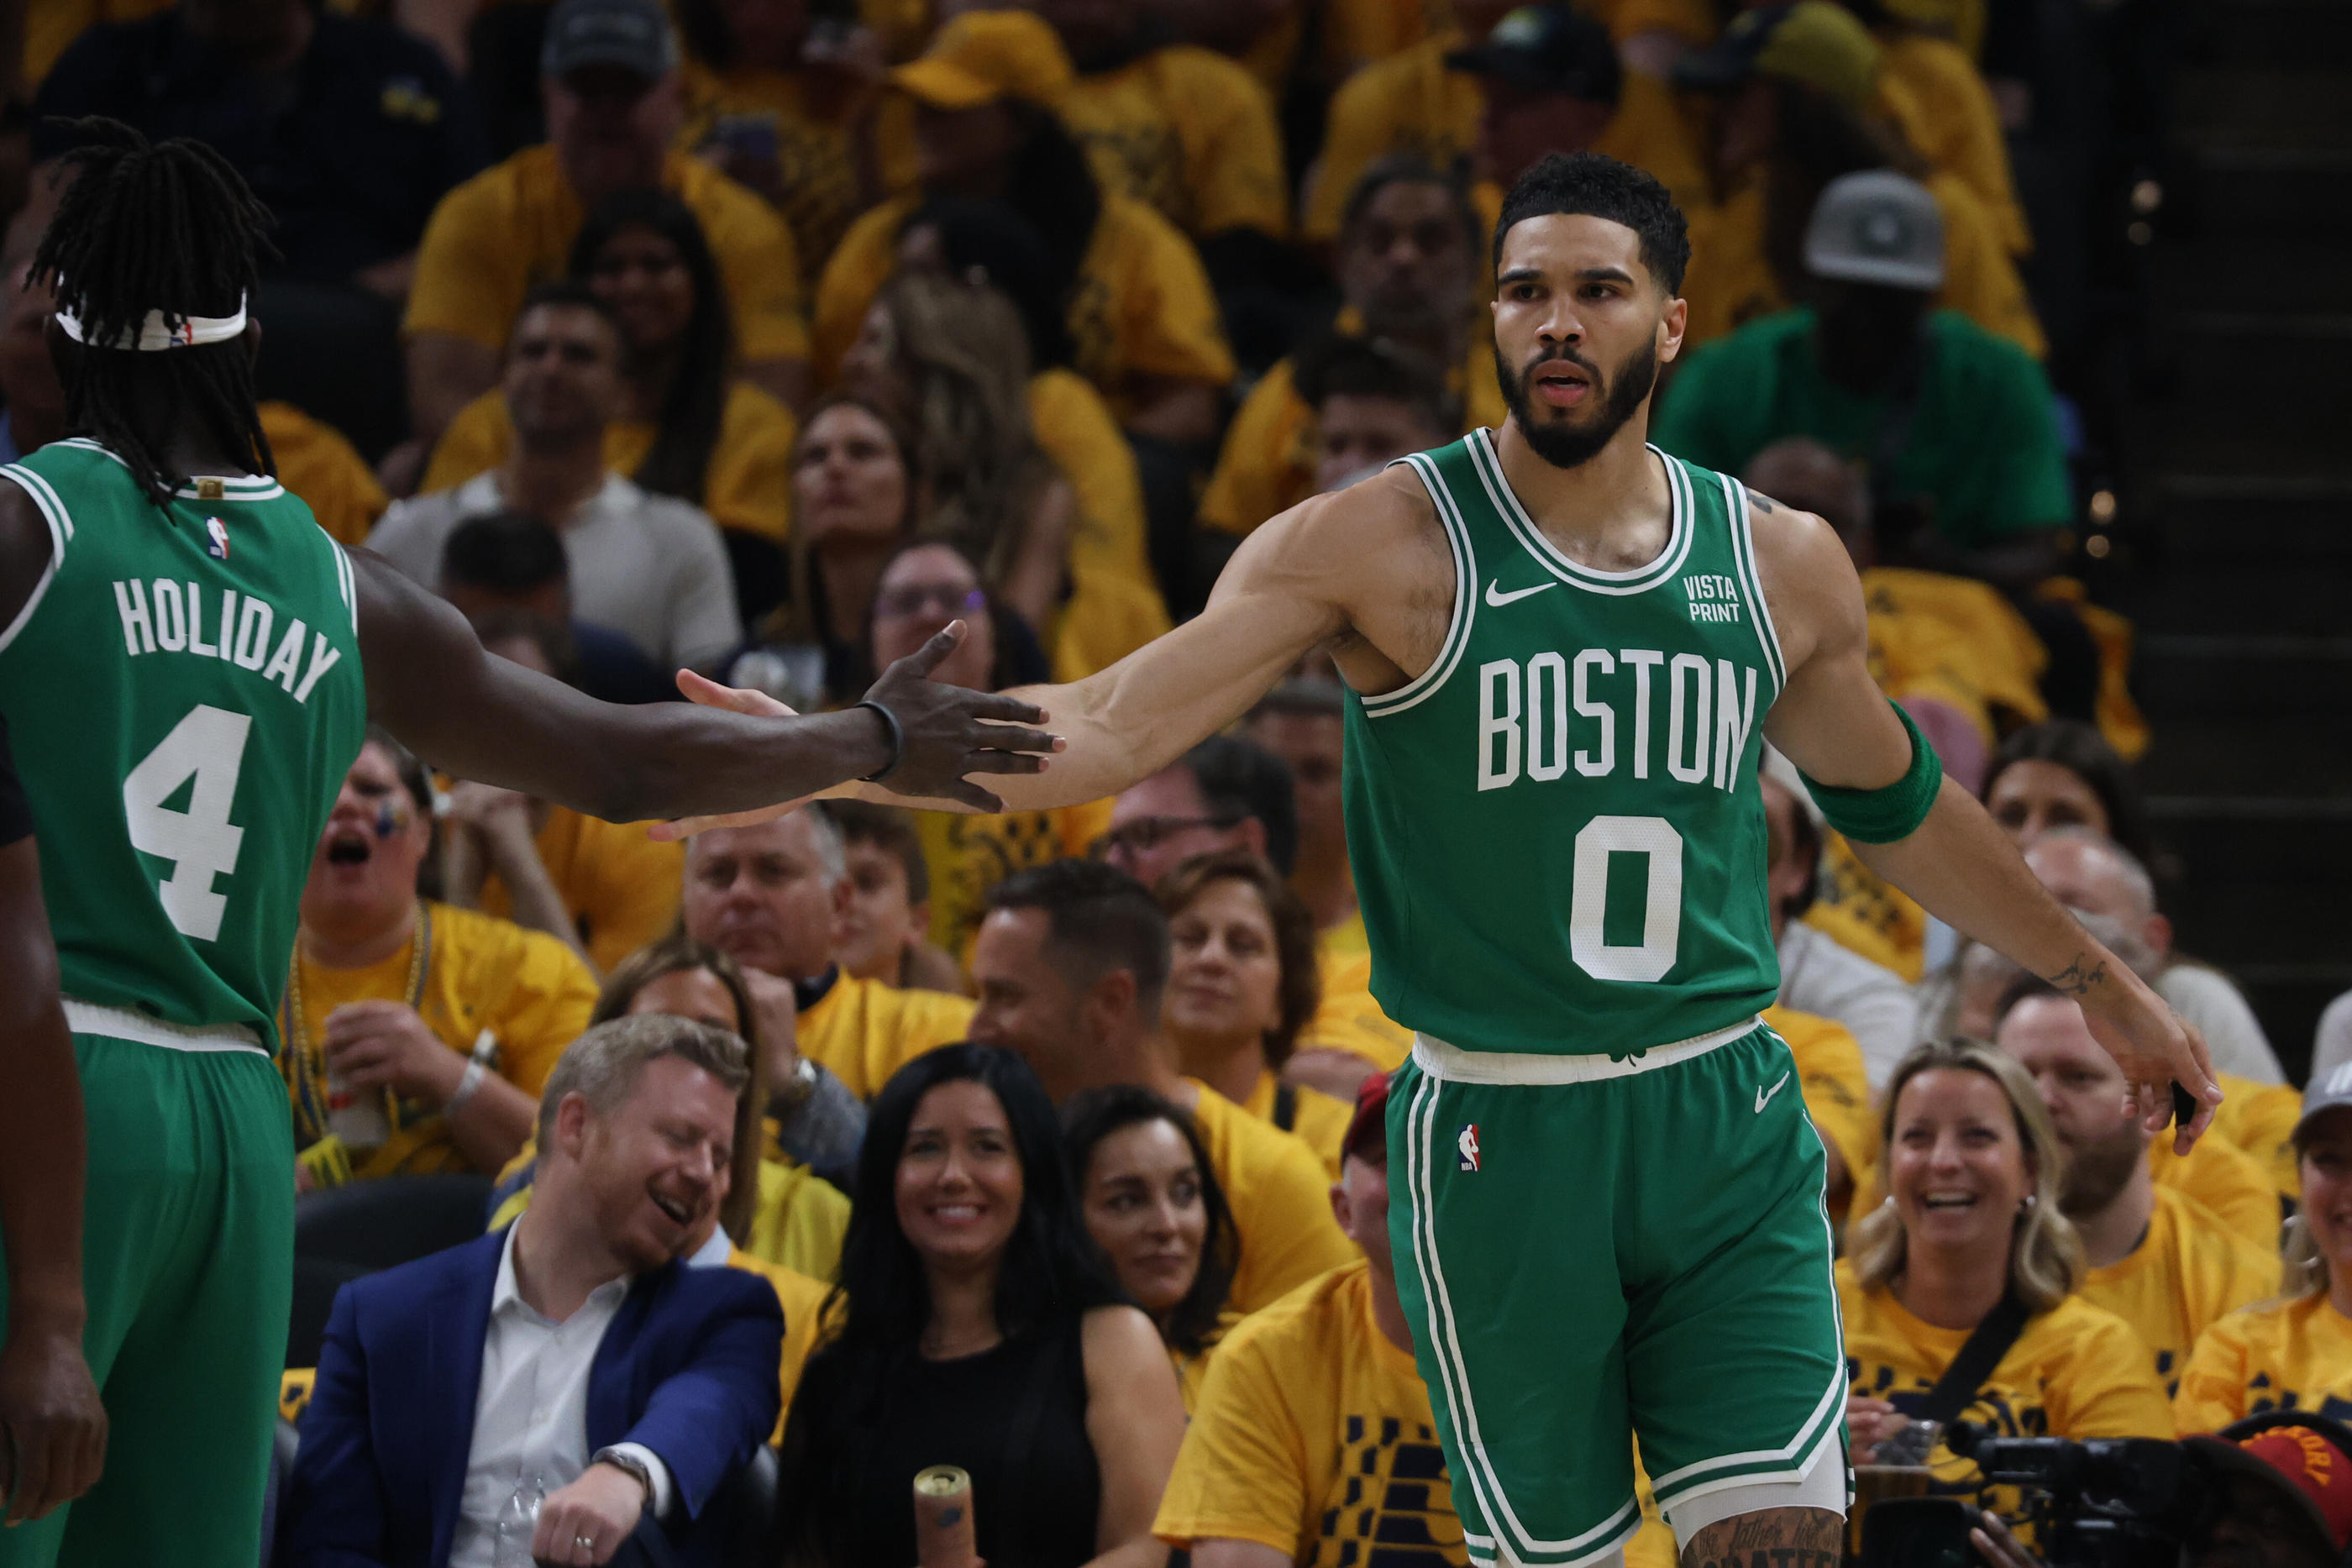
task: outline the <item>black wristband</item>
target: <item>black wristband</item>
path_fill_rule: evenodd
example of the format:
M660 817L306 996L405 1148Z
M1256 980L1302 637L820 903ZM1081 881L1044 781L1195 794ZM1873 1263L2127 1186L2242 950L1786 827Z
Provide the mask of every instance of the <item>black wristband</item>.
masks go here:
M856 704L856 707L871 710L880 717L886 728L891 753L889 760L884 767L863 777L861 781L880 782L895 772L904 760L905 742L903 728L894 714L883 705L869 699Z

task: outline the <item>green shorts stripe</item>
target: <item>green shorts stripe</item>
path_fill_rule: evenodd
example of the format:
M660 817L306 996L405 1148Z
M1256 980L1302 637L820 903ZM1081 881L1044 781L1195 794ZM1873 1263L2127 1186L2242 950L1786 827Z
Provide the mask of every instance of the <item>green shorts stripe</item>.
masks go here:
M1390 1101L1391 1236L1396 1272L1474 1561L1583 1568L1614 1554L1635 1531L1634 1439L1664 1509L1736 1486L1797 1482L1832 1458L1842 1468L1844 1367L1825 1198L1826 1154L1805 1113L1786 1043L1761 1023L1727 1040L1632 1071L1535 1083L1475 1082L1441 1075L1451 1060L1423 1051L1398 1073Z

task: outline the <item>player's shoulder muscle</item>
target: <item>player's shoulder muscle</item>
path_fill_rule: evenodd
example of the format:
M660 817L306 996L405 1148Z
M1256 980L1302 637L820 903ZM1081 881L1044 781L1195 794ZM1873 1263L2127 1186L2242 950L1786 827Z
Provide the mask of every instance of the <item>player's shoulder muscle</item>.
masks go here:
M1796 671L1818 652L1862 643L1865 633L1864 609L1857 573L1843 542L1823 517L1778 502L1750 488L1748 494L1757 561L1769 610L1790 671Z
M1443 530L1426 491L1409 468L1394 466L1344 489L1310 497L1254 530L1236 553L1234 564L1242 580L1271 576L1297 587L1312 586L1322 596L1340 604L1358 601L1385 577L1400 570L1425 571L1424 555L1451 565Z
M48 523L26 491L13 481L0 480L0 628L12 624L39 584L52 559L54 546Z

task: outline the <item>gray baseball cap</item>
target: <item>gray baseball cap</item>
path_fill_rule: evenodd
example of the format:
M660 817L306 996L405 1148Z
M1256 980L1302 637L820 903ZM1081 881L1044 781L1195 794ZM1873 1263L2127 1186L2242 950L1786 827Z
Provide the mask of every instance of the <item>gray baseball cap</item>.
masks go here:
M1922 183L1891 171L1878 170L1846 174L1828 183L1818 199L1805 235L1804 260L1807 269L1816 277L1928 292L1940 287L1944 276L1944 225L1935 197Z
M632 70L652 80L664 77L679 64L678 49L666 14L656 0L562 0L548 19L540 65L543 75L559 78L585 68L608 65Z
M2315 1076L2310 1081L2304 1097L2303 1109L2294 1132L2294 1137L2301 1138L2317 1116L2331 1110L2352 1107L2352 1061L2336 1066L2322 1076Z

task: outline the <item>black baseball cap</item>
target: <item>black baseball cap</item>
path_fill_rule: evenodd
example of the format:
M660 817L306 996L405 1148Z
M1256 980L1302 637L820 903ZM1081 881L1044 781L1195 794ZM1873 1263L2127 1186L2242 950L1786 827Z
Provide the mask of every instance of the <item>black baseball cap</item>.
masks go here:
M563 0L554 9L547 24L541 60L541 74L559 78L589 67L608 66L629 69L651 80L665 77L679 64L678 49L666 14L657 0Z
M1620 97L1622 68L1613 41L1604 26L1562 4L1522 5L1501 17L1484 44L1447 54L1446 64L1453 68L1500 80L1528 90L1552 93L1613 106Z

